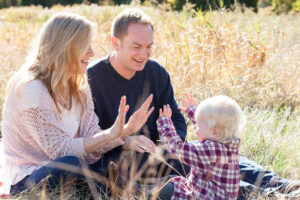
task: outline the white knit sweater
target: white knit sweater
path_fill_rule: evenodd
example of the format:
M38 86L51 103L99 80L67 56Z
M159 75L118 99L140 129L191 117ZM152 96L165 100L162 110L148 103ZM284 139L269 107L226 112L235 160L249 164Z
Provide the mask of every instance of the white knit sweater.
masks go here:
M87 102L87 109L81 115L78 131L75 137L71 137L64 126L53 100L44 84L39 80L33 80L25 85L21 91L19 96L17 96L14 88L12 88L5 101L3 110L2 133L4 145L4 160L5 160L2 177L3 183L2 191L0 193L9 194L11 185L15 184L22 179L50 161L66 155L74 155L85 160L89 163L94 163L100 158L102 154L124 143L120 138L115 139L92 154L86 155L83 144L83 138L93 135L101 131L98 125L98 118L94 112L94 107L89 87L86 88Z

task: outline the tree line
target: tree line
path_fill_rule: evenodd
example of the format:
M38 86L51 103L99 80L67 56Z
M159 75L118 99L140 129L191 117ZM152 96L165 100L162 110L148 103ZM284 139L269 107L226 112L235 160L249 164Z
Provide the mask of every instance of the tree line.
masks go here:
M206 10L224 8L229 8L237 3L243 6L251 8L256 12L258 7L264 7L271 6L276 13L279 13L293 11L300 11L300 0L137 0L142 3L149 2L155 2L158 4L164 3L169 5L174 10L182 10L186 3L193 5L195 9L199 9ZM40 5L44 7L50 7L56 4L66 5L79 4L85 3L86 4L93 3L101 5L104 4L113 4L117 5L124 4L129 4L132 0L0 0L0 8L3 8L13 6L21 6Z

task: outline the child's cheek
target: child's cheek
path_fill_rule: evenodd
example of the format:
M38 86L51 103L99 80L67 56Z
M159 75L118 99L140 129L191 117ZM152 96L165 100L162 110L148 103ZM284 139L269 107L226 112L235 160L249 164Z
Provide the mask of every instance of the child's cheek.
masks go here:
M199 142L201 142L205 139L202 137L201 136L197 130L197 138Z

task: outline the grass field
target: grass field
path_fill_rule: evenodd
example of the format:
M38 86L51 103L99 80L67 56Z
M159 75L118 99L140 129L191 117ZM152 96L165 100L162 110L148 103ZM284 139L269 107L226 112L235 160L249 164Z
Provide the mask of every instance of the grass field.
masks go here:
M204 13L191 11L187 6L182 12L167 11L162 5L156 8L152 7L138 6L152 17L155 25L155 35L152 56L165 66L171 77L176 98L182 97L186 93L191 93L198 102L207 97L219 94L226 94L237 100L242 106L247 116L247 124L242 136L241 153L263 166L288 179L300 179L300 37L300 14L290 14L277 16L265 10L255 13L249 10L242 12L238 9L229 12L222 10ZM0 109L1 113L5 95L5 89L8 79L23 64L30 49L30 45L42 24L54 13L61 11L74 12L85 16L98 24L98 30L92 46L96 54L94 58L99 58L106 55L112 51L110 43L110 28L113 17L126 7L76 5L71 7L56 6L50 9L44 9L40 7L24 7L4 9L0 9ZM189 127L190 132L189 139L195 138L191 127Z

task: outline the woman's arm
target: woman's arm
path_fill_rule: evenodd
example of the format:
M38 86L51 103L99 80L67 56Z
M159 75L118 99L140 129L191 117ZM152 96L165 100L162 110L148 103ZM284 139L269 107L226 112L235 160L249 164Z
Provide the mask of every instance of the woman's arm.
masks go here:
M101 132L95 134L89 137L83 139L83 143L85 151L87 154L95 152L98 149L104 146L109 143L115 139L122 137L123 137L124 133L123 135L122 133L125 121L126 114L128 110L128 106L126 106L126 98L124 95L121 99L118 112L118 115L112 127Z

